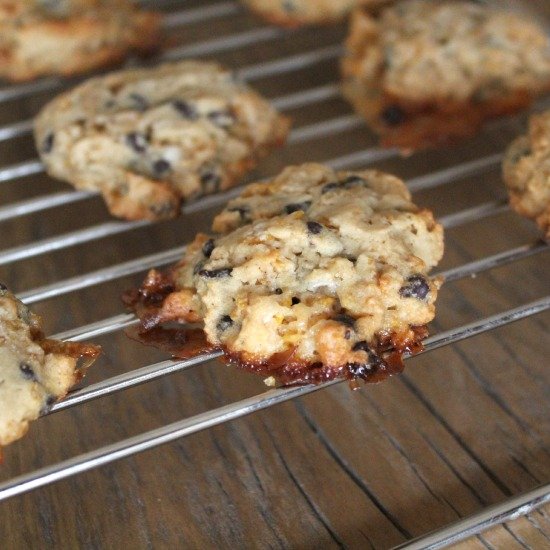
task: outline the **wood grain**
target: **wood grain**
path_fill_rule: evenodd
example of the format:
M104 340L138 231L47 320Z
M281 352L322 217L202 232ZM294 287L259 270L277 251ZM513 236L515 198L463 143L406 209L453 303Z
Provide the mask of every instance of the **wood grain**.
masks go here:
M2 548L365 548L384 549L447 524L550 480L550 372L548 368L548 312L410 360L403 375L353 393L343 384L37 490L0 504L0 544ZM260 379L214 362L42 419L34 424L28 436L6 450L0 481L264 390ZM196 231L207 228L215 209L48 254L0 266L0 278L19 292L188 242ZM549 293L550 254L545 253L443 287L433 331L445 330L526 303ZM444 269L537 240L539 234L532 223L508 212L447 231ZM493 123L470 141L448 148L380 162L375 165L410 179L500 151L523 127L525 115ZM38 303L32 307L44 317L48 332L54 333L122 312L119 294L140 281L142 273ZM100 199L92 199L0 224L4 249L110 220ZM363 127L290 145L264 162L251 179L276 173L288 163L327 159L376 145L376 138ZM416 202L431 208L440 216L505 196L499 169L416 194ZM215 55L221 61L235 68L337 43L345 34L344 26L299 31L282 40L273 40ZM550 510L549 506L456 546L461 548L550 548ZM129 341L121 332L96 339L106 352L89 373L89 383L163 359L161 353ZM253 85L272 98L338 80L337 60L329 60L299 71L260 79ZM242 13L173 32L175 41L184 44L258 28L258 21ZM70 188L41 175L0 184L1 205ZM344 100L336 98L290 111L296 127L352 113ZM0 106L0 121L7 123L30 117L51 96L41 94ZM1 166L33 158L32 141L27 137L0 144ZM194 8L203 4L197 0L180 4Z

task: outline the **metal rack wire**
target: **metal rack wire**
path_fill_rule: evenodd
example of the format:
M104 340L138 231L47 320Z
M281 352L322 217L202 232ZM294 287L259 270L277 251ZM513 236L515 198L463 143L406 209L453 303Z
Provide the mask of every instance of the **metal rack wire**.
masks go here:
M274 389L164 426L18 477L0 484L0 501L174 440L304 395L322 390L339 382L329 382L321 385ZM155 267L173 263L181 257L186 246L180 246L22 292L18 296L28 304L60 296ZM550 499L550 484L475 515L422 539L405 544L401 548L440 547L526 512ZM164 361L129 371L74 391L64 400L54 405L49 414L82 404L176 372L191 369L219 356L216 352L183 361ZM0 266L92 241L114 237L146 226L150 223L110 221L0 251ZM161 61L215 54L289 36L294 32L267 26L172 48L161 54ZM550 295L530 303L434 335L426 341L425 353L550 309ZM236 68L241 79L251 82L267 76L284 75L337 57L342 49L338 43L267 62ZM550 250L546 241L536 241L439 273L449 281L462 279ZM483 174L499 165L502 155L497 153L408 180L408 187L414 192L445 185L464 177ZM0 223L72 203L88 201L94 194L85 192L63 191L0 206ZM229 17L239 13L241 8L236 2L225 1L166 13L164 24L168 28L200 24L215 18ZM330 119L324 119L293 129L289 142L296 144L359 127L364 123L356 115L348 114ZM133 315L124 313L56 334L56 338L79 341L118 331L137 322ZM328 84L273 98L272 102L282 111L320 103L338 95L338 82ZM0 103L44 93L56 92L67 87L67 83L57 78L45 78L32 83L0 87ZM440 217L441 223L448 228L466 224L484 217L494 216L508 209L505 201L498 199ZM356 151L328 160L327 164L340 169L396 157L398 151L370 148ZM0 184L43 172L43 167L36 158L24 162L0 167ZM222 204L240 191L236 188L217 196L208 197L185 206L184 213L198 212ZM23 120L0 127L0 143L31 134L32 120Z

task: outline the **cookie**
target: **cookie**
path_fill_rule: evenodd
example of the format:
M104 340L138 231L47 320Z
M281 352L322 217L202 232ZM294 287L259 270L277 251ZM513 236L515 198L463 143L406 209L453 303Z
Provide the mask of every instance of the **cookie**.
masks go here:
M0 284L0 448L23 436L26 432L30 422L46 411L56 401L65 395L69 389L82 375L82 371L77 368L78 358L85 357L92 361L100 352L100 347L85 344L67 343L45 339L42 333L40 318L33 313L10 293L4 285Z
M91 79L78 87L57 97L42 110L35 121L35 140L42 160L49 174L72 184L78 189L102 192L111 214L126 219L158 219L174 217L179 213L182 201L230 188L271 149L283 143L289 128L289 121L277 113L268 102L216 63L184 61L149 69L126 70Z
M415 207L404 183L396 177L374 170L358 172L337 172L316 163L288 168L269 183L251 185L216 218L214 225L222 234L198 235L178 265L165 275L152 271L140 290L128 295L127 300L141 317L142 333L169 321L202 323L210 348L223 350L227 358L246 369L263 374L282 384L319 382L339 377L377 381L402 369L401 357L406 351L415 352L427 333L425 326L434 316L436 298L441 281L428 276L428 270L437 264L443 254L443 231L430 212Z
M140 10L131 0L0 0L0 76L15 81L22 81L45 75L74 75L122 61L131 51L149 53L158 45L160 36L160 15Z
M287 27L296 27L304 25L330 23L342 19L356 6L366 0L241 0L244 4L261 17L271 23Z
M550 238L550 110L531 117L527 135L520 136L511 144L505 154L503 165L504 180L509 193L511 206L520 214L536 221L539 226L545 234L546 238Z
M529 105L535 97L550 88L550 40L544 29L535 22L517 13L494 9L486 5L460 1L409 0L395 3L373 14L361 8L354 12L342 66L344 94L381 137L382 145L411 150L467 136L477 131L485 120L514 112Z

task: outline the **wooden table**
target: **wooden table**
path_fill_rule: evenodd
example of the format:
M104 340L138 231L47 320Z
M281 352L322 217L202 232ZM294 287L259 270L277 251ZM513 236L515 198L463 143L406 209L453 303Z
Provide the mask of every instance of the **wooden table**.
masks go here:
M548 353L549 312L409 360L405 374L352 393L345 383L34 491L0 504L0 547L5 548L348 548L388 548L550 480L550 376ZM26 438L6 449L0 481L262 391L263 381L215 361L37 421ZM216 207L184 217L0 266L0 277L19 293L188 242L197 230L206 230ZM550 254L544 253L443 286L433 334L545 297L549 290ZM442 270L535 241L540 236L533 224L508 211L447 230ZM143 272L36 303L32 308L43 316L50 335L123 312L119 294L140 282ZM433 173L499 152L524 127L525 117L495 122L478 136L452 148L381 160L374 164L407 178ZM4 250L111 220L99 198L92 198L1 223ZM361 124L349 123L347 128L325 134L320 131L268 158L250 179L275 174L287 164L328 159L375 146L376 140ZM344 26L295 32L208 55L234 67L270 61L336 44L345 34ZM415 194L416 203L432 208L439 217L505 196L498 165L491 169ZM550 548L550 510L543 509L463 543L466 548ZM161 353L129 341L121 331L97 338L105 354L89 372L88 384L165 358ZM337 59L333 57L293 72L259 78L253 84L264 94L273 98L338 81ZM177 44L192 44L265 27L249 16L240 12L171 30ZM1 206L48 193L66 192L70 187L41 175L0 183ZM290 110L295 128L353 114L343 99L335 96ZM52 93L37 94L1 105L1 121L6 124L31 117ZM32 140L25 136L0 143L2 167L34 157ZM204 5L196 0L179 4L187 9Z

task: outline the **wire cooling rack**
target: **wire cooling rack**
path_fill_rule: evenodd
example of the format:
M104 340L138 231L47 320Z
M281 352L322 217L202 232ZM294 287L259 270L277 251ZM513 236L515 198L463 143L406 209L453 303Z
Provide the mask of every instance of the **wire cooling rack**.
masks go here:
M242 8L234 1L199 4L166 1L153 4L165 10L164 25L175 43L155 60L165 61L191 57L214 57L234 53L233 65L238 76L251 84L276 77L294 84L281 87L283 92L270 96L275 107L288 112L309 108L316 116L291 130L289 143L297 148L320 139L329 139L356 129L367 133L361 119L348 110L333 117L322 106L338 98L339 90L336 73L314 87L296 85L308 71L320 71L324 63L334 63L341 53L342 31L290 31L258 24L247 29L197 41L184 39L193 29L223 19L229 21L242 14ZM0 501L34 489L272 406L314 392L321 391L339 382L330 382L321 385L274 389L184 419L0 483ZM185 249L183 245L19 292L19 297L28 304L56 298L177 261ZM121 222L105 216L105 221L45 238L34 239L0 250L0 267L104 239L116 239L152 224L148 222ZM550 500L550 484L476 514L420 539L406 543L401 548L434 548L446 545L523 514ZM137 368L78 389L52 408L49 415L177 372L195 368L217 357L218 353L208 353L190 360L180 361L167 360ZM424 354L550 309L550 295L522 305L431 336L426 342ZM464 178L483 175L499 166L502 156L501 149L410 178L406 182L414 193L450 184ZM0 205L0 224L81 203L83 208L93 197L92 193L70 190L60 190ZM438 273L450 283L548 251L548 244L540 239ZM5 85L0 88L0 107L17 102L49 97L75 83L55 78L44 78L32 83ZM56 334L54 338L83 341L114 333L137 322L133 314L122 313ZM332 158L319 159L339 170L398 158L397 151L380 149L374 146L356 149L351 142L346 150ZM501 214L509 208L502 196L439 217L440 222L449 229ZM0 160L0 186L31 177L45 178L40 160L32 158L11 163ZM34 106L26 119L10 120L0 128L0 146L30 141ZM239 188L186 205L183 209L184 216L220 206L239 192ZM263 43L273 44L273 51L286 50L284 54L255 62L240 61L239 52L256 48ZM281 46L292 42L297 45L289 49ZM309 36L301 47L301 36ZM543 100L535 108L546 105Z

